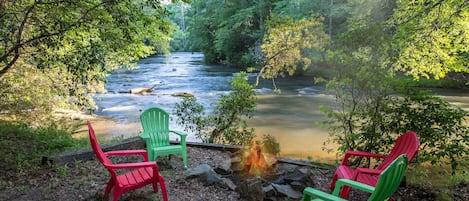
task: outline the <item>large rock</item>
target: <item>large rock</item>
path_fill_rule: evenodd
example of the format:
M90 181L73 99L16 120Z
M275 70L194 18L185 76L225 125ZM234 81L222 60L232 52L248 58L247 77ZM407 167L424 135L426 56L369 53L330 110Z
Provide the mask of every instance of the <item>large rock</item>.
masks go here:
M144 87L142 88L134 88L130 90L130 93L133 94L145 94L153 91L154 89L154 87L148 88L149 87Z
M207 186L213 185L218 183L221 181L221 177L214 171L210 165L206 164L202 164L194 168L187 170L186 176L187 178L191 178L198 177L200 181L201 181Z
M240 197L245 199L249 201L263 201L265 197L265 195L262 184L262 180L261 179L256 177L256 178L246 180L242 182L237 186L236 190L240 195Z
M173 96L188 97L194 97L194 94L190 92L176 92L171 95Z
M272 184L272 186L276 189L278 193L282 194L290 198L297 199L301 198L302 197L302 193L299 192L293 189L292 189L290 185L284 185Z

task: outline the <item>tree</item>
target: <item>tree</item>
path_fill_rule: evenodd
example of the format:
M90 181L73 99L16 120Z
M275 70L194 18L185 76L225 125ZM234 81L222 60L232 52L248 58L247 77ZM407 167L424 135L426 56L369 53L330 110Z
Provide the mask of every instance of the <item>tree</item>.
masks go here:
M329 56L332 64L336 66L335 77L327 82L327 88L335 95L337 106L332 108L322 108L329 118L325 122L331 130L329 142L338 144L338 151L355 150L378 153L389 153L398 135L410 130L418 133L421 147L416 161L420 163L428 162L440 165L450 163L453 174L469 155L467 148L469 144L468 132L469 128L465 122L468 113L443 100L398 82L394 79L395 73L391 67L393 63L392 56L395 50L391 40L393 27L389 27L382 19L386 19L386 15L381 17L373 15L354 15L359 17L348 19L348 30L335 43ZM377 4L369 8L377 9ZM360 158L355 162L362 162ZM369 166L370 161L366 161Z
M305 52L309 50L323 51L328 42L328 38L323 29L320 19L313 17L300 19L296 21L288 17L284 18L278 17L273 17L267 24L268 31L264 38L262 46L261 46L263 54L259 55L262 64L257 77L256 85L258 85L259 79L260 77L269 79L273 79L278 76L293 75L299 66L305 68L309 67L311 60Z
M251 52L259 46L262 42L262 38L265 31L265 21L269 18L272 7L275 0L259 0L255 1L249 0L204 0L193 3L190 16L191 20L188 27L190 33L189 38L194 49L200 49L204 54L206 63L223 63L228 65L244 67L248 66L255 65Z
M156 52L168 52L168 36L172 31L170 24L165 18L167 13L157 0L135 1L102 1L98 0L82 1L75 0L69 1L52 0L48 1L37 0L11 1L3 0L0 4L0 23L2 27L0 34L0 83L2 90L0 109L3 114L28 116L29 111L46 110L61 104L78 106L77 109L92 109L92 98L86 95L91 90L101 89L106 73L116 68L129 67L132 61ZM33 85L32 80L38 81Z
M397 8L392 20L392 24L397 28L394 38L398 50L395 66L396 70L402 70L418 79L422 77L439 79L444 77L448 72L464 72L469 73L469 4L467 0L436 0L422 1L400 0L397 3Z
M227 95L222 95L216 107L212 113L206 116L202 105L197 102L195 98L191 97L186 98L180 103L176 104L176 116L178 117L177 124L184 126L185 131L194 131L197 137L204 142L226 144L249 145L254 137L254 129L248 129L245 120L247 118L252 118L256 107L256 99L253 88L248 82L248 76L243 72L239 73L231 80L232 92Z

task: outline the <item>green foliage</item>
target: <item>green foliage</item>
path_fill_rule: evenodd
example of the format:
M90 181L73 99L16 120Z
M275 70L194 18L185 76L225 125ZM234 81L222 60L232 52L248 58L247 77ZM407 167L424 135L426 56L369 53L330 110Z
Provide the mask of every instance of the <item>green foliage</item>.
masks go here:
M2 156L0 160L0 170L2 173L10 171L19 171L40 166L42 157L68 150L89 146L88 139L74 139L69 132L59 128L55 125L51 125L46 128L33 128L23 123L15 123L3 121L0 120L0 136L2 136L0 143L0 153Z
M265 0L263 1L231 0L218 0L214 1L198 1L192 4L190 15L191 20L188 27L191 46L195 49L200 49L204 54L205 62L210 63L224 63L237 66L247 66L255 64L250 54L260 45L265 30L265 20L269 17L272 3L276 1Z
M334 50L329 52L330 60L333 65L335 74L334 78L328 81L327 86L327 90L335 95L336 99L336 107L332 108L321 108L329 117L326 123L331 129L331 139L324 143L337 143L339 151L343 152L350 149L355 150L368 151L380 153L387 149L383 146L383 142L390 134L380 128L383 114L379 110L382 106L384 100L388 97L390 89L390 81L392 78L392 72L386 66L389 45L386 41L386 29L382 23L369 23L365 25L361 20L357 20L349 29L349 31L339 38L334 46Z
M454 174L458 167L469 155L469 151L467 148L469 145L469 126L465 123L466 119L469 115L466 111L452 105L438 97L433 96L428 92L406 88L400 92L401 97L391 96L383 106L384 121L382 126L386 129L398 133L402 133L408 130L414 131L418 133L421 146L420 147L418 159L423 162L430 162L434 165L439 165L450 164Z
M269 134L265 134L262 139L262 144L263 150L267 153L268 153L278 156L280 152L280 146L279 144L273 136Z
M469 72L469 5L467 1L455 0L437 0L421 1L401 0L397 2L397 8L391 23L396 26L397 32L394 37L394 41L399 52L395 66L398 70L402 70L413 76L416 80L420 77L440 79L450 72Z
M422 163L429 162L433 164L444 165L449 164L454 172L469 153L467 149L469 144L468 127L465 123L467 112L453 106L446 101L395 82L390 64L391 64L392 46L389 42L390 32L382 22L374 21L371 17L365 21L361 19L350 21L348 31L338 39L329 55L334 66L336 66L336 76L327 82L327 89L335 95L337 103L335 108L321 108L330 117L326 123L331 129L331 137L328 142L337 143L339 151L356 150L385 154L389 152L399 135L409 130L418 132L421 145L417 161ZM366 161L368 165L370 161Z
M214 143L244 145L250 144L250 143L254 137L254 129L248 129L245 119L252 117L256 106L256 98L252 87L248 82L248 77L243 71L234 77L231 82L232 92L227 95L222 95L213 112L207 116L205 116L203 106L197 102L195 98L191 97L185 97L181 103L176 104L175 114L178 118L177 123L183 126L186 131L193 131L197 137L201 139L203 142Z
M293 75L299 66L305 69L312 63L310 57L306 56L305 52L312 49L319 51L323 51L328 42L327 36L324 32L321 20L313 17L296 20L289 18L275 17L267 22L268 31L264 38L264 42L261 47L263 53L261 60L263 65L260 70L258 77L273 79L278 76Z
M166 11L156 0L138 1L74 1L3 1L0 5L0 23L2 27L0 34L0 84L2 88L2 101L0 105L3 114L18 119L16 116L28 117L27 111L33 111L37 114L48 114L53 107L63 107L82 110L95 109L92 98L86 95L89 91L103 90L103 82L107 73L116 68L133 66L130 62L156 52L168 52L168 36L172 31L172 27L169 21L165 20ZM18 101L14 107L9 107L17 100L25 99L25 101ZM38 102L30 101L38 99Z

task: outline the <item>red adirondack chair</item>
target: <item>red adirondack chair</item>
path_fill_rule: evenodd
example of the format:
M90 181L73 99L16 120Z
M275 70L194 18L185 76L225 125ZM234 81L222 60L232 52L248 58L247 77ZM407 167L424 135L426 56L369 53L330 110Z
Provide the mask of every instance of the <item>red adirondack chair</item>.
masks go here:
M406 154L408 157L408 162L410 163L416 155L418 151L419 147L419 141L416 132L408 131L396 139L396 143L388 155L383 155L366 152L354 151L347 151L341 163L336 170L332 180L330 188L334 189L337 179L348 179L360 182L372 186L376 186L378 179L379 174L393 161L402 154ZM351 156L378 158L383 159L383 160L376 169L364 168L359 167L355 168L348 166L348 161ZM349 193L351 189L350 187L343 187L340 193L340 198L347 198Z
M112 175L108 182L104 195L106 199L113 188L112 200L117 201L123 193L143 187L151 183L155 192L158 192L158 183L160 183L161 191L164 201L168 200L166 188L163 177L159 172L156 162L149 162L146 150L124 150L103 152L96 138L95 133L89 121L88 120L89 137L92 148L97 157L109 172ZM144 158L144 162L114 164L107 158L110 156L122 156L124 155L140 155ZM116 170L129 170L124 173L118 174Z

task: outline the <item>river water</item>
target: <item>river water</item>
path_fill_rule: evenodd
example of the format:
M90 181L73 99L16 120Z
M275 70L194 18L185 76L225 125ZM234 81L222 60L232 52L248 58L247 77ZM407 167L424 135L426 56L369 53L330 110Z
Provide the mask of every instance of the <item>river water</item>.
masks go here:
M147 108L155 106L160 107L172 114L176 103L180 102L183 98L171 95L180 92L188 92L193 93L199 102L203 104L208 112L214 108L221 95L230 93L230 79L240 70L223 66L209 66L202 63L203 55L199 53L176 52L167 57L159 56L148 57L139 61L136 69L120 69L115 71L108 76L108 81L105 86L108 92L103 94L95 94L95 99L99 108L94 114L112 118L115 123L100 131L108 138L119 136L129 137L137 136L141 129L139 117L140 113ZM288 77L276 80L277 87L282 90L282 94L274 94L271 81L262 81L256 91L258 101L257 112L254 118L248 121L248 125L256 130L257 135L269 134L275 137L280 144L282 156L299 159L309 159L325 161L335 160L335 154L322 151L323 143L328 137L327 129L319 127L316 123L326 118L319 110L320 105L331 106L333 103L333 96L323 94L324 86L313 84L313 79L309 77ZM444 91L439 94L465 109L469 109L469 93L456 92L451 95ZM144 95L127 93L132 89L155 86L155 90ZM173 118L170 125L171 129L181 130ZM190 132L187 141L200 142ZM250 79L254 81L256 75L250 75Z

